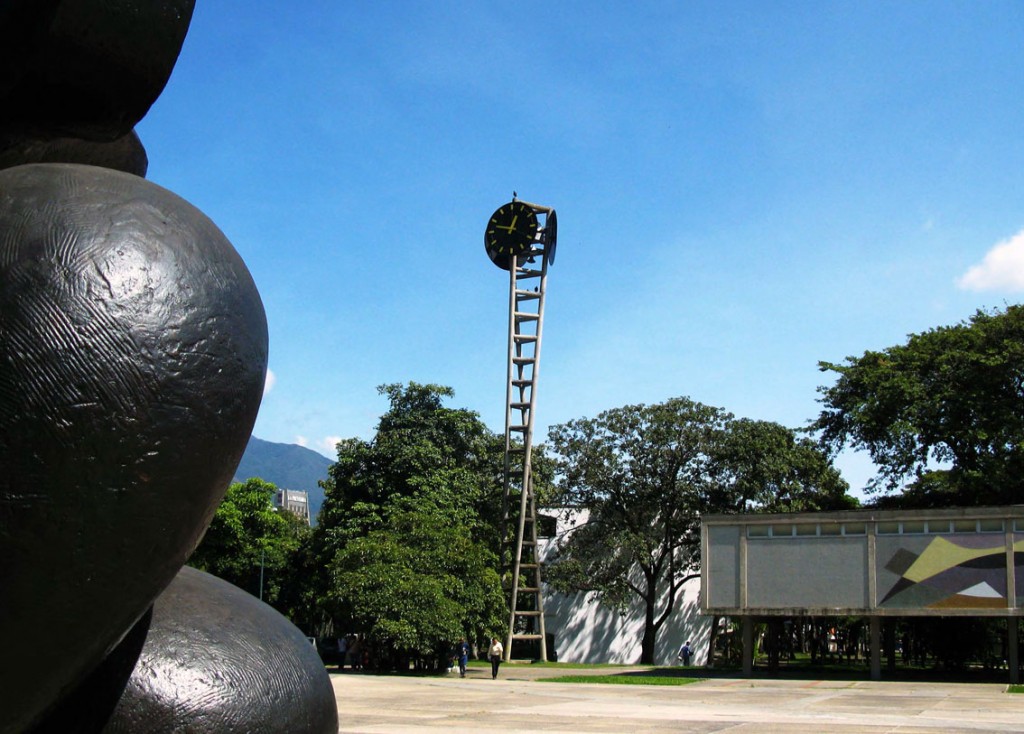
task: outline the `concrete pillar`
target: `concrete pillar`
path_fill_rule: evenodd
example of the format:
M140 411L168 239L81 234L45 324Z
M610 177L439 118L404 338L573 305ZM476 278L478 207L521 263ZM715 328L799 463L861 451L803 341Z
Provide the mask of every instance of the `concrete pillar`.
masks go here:
M743 616L741 619L742 641L742 670L743 676L748 677L752 676L753 670L754 648L754 633L753 618L749 616Z
M887 669L890 674L896 671L896 617L889 617L885 619L883 627L884 641L883 645L887 659Z
M1007 649L1008 653L1007 657L1009 669L1009 680L1011 684L1016 684L1020 683L1019 667L1018 640L1018 617L1009 617L1007 620Z
M870 616L869 621L870 672L870 679L878 682L881 678L881 618L877 616Z

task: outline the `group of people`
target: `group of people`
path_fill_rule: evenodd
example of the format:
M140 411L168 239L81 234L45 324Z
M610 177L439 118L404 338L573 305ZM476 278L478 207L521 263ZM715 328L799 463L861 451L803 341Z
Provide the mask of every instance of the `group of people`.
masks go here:
M367 665L369 654L369 650L360 639L358 635L348 635L338 639L338 660L339 668L343 670L346 666L350 666L352 670L359 670Z
M488 658L491 664L492 679L496 679L498 674L499 668L504 656L504 647L497 637L493 637L488 652ZM466 674L471 648L464 636L456 646L454 656L457 660L459 668L460 677L464 678Z

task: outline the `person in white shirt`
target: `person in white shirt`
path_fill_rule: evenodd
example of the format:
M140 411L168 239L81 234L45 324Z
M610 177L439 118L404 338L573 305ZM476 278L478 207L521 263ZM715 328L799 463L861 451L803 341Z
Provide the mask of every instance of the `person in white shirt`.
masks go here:
M496 679L497 677L499 667L503 657L503 646L497 637L492 638L492 643L489 649L489 657L492 668L492 679Z

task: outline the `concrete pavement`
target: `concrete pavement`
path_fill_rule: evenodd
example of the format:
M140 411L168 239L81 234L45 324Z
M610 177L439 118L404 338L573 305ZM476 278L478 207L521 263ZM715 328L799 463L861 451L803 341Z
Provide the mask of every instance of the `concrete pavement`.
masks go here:
M489 669L471 667L466 679L453 675L442 677L404 677L343 673L331 675L339 706L340 732L366 734L406 734L438 731L579 734L586 732L663 732L712 733L834 732L849 733L897 732L904 734L979 732L1024 732L1024 694L1007 694L1004 683L930 683L718 678L683 686L657 686L543 683L538 678L586 672L515 664L503 665L498 681L491 680Z

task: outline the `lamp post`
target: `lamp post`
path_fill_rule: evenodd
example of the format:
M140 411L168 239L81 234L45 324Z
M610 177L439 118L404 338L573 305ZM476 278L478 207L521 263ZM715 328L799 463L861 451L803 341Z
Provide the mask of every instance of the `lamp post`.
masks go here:
M260 575L259 594L259 598L262 602L263 597L264 575L265 553L265 546L261 548L261 556Z

